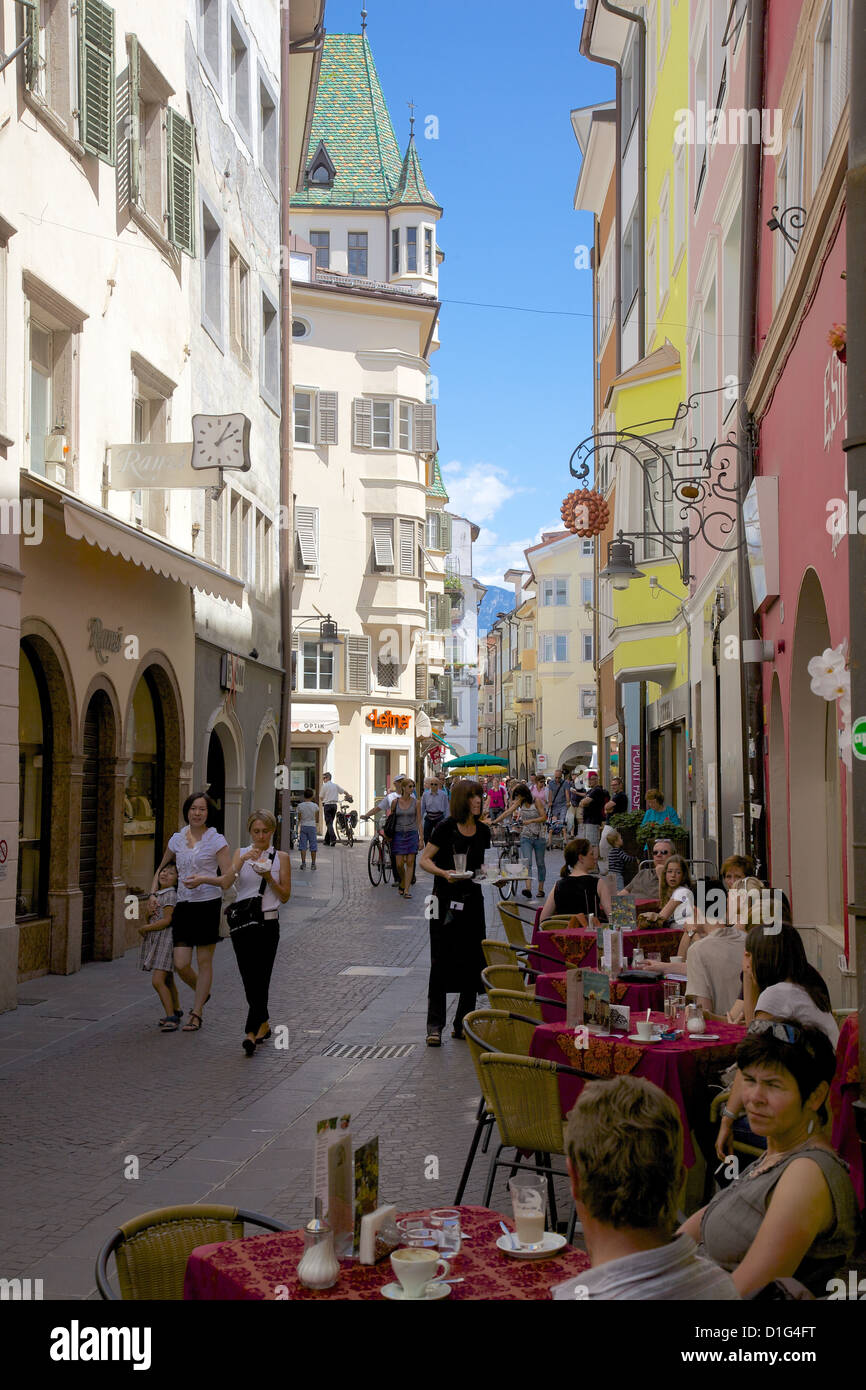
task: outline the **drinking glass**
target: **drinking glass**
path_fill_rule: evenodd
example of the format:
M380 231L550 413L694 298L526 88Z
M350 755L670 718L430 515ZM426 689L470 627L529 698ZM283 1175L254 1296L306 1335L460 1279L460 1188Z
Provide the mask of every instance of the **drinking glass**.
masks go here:
M632 968L637 969L642 965L645 957L642 949L634 948L632 956Z
M419 1218L410 1218L397 1221L398 1229L403 1246L410 1248L439 1248L439 1236L437 1231L428 1226L426 1222Z
M545 1180L541 1175L526 1172L516 1174L508 1183L512 1199L515 1228L518 1241L522 1249L535 1250L543 1248L545 1225Z
M645 959L650 962L661 962L662 958L661 951L655 952L648 952Z
M467 854L454 854L454 863L455 871L461 874L465 873L467 864Z
M439 1209L429 1212L429 1227L438 1233L439 1248L445 1256L453 1257L459 1254L462 1244L460 1218L460 1211L456 1209Z

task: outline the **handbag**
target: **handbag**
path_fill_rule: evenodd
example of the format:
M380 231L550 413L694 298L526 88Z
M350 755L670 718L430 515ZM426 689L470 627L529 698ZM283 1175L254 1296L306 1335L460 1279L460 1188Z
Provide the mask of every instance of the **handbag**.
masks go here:
M267 884L263 875L258 892L233 903L226 910L226 917L229 927L230 936L241 930L251 926L261 925L264 921L262 901ZM272 864L276 854L276 850L271 850L269 862Z
M386 839L391 840L394 838L396 831L396 825L397 815L396 810L392 810L386 817L383 826L383 834Z

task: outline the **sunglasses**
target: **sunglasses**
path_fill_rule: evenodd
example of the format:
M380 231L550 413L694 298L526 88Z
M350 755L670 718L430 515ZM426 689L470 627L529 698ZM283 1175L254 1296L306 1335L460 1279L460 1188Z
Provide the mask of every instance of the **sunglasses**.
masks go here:
M653 857L669 857L670 852L661 850L653 850Z
M811 1044L805 1037L801 1029L794 1024L768 1019L755 1020L748 1026L747 1035L759 1036L769 1032L775 1039L793 1046L802 1045L810 1056L815 1057L814 1049Z

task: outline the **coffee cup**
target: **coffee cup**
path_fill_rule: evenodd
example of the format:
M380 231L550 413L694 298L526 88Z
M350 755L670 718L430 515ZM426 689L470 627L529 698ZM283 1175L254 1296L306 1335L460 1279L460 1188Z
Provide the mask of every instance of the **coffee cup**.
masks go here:
M450 1273L449 1261L442 1259L434 1249L417 1247L399 1249L393 1252L390 1258L393 1271L403 1290L403 1297L411 1300L424 1298L428 1284L438 1278L444 1278Z
M651 1020L642 1019L636 1022L636 1031L639 1037L643 1040L650 1040L654 1035L655 1026Z

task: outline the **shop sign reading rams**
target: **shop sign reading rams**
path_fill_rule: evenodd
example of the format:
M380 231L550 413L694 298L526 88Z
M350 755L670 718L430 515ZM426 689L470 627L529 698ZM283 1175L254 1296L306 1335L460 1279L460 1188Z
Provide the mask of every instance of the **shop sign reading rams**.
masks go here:
M380 712L375 709L367 715L367 719L376 729L397 729L401 731L408 729L411 721L411 715L398 715L389 710Z
M98 661L102 664L108 664L108 653L116 653L121 650L122 638L122 629L104 629L101 619L93 616L88 623L90 638L88 648L94 650Z

